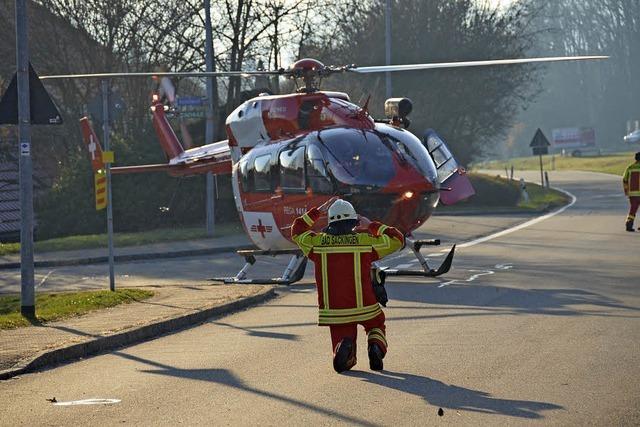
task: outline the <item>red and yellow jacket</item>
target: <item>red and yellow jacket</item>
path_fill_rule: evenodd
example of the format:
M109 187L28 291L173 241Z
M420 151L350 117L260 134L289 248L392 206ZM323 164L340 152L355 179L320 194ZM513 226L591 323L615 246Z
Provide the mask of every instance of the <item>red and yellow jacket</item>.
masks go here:
M627 167L623 176L623 185L624 191L626 196L631 197L640 197L640 161L632 164Z
M311 230L314 223L320 216L320 211L314 207L304 215L296 219L292 225L292 238L307 257L314 262L319 308L319 325L332 325L367 321L381 314L381 308L376 299L371 282L371 263L384 257L403 247L404 238L401 232L394 228L377 222L371 222L367 233L357 233L342 235L333 235L325 233L316 233Z

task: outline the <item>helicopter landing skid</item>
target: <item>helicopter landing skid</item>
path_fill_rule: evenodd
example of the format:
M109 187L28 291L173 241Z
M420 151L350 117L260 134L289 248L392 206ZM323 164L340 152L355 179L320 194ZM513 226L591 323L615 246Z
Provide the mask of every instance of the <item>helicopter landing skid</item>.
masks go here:
M307 259L300 250L277 250L273 251L257 250L238 250L237 254L245 258L245 264L239 272L233 277L219 277L208 279L211 281L227 284L275 284L290 285L300 280L304 275L307 263ZM293 255L290 260L281 277L260 279L252 279L246 278L248 270L256 263L256 256L274 256L288 254Z
M415 240L407 239L407 243L422 266L422 270L408 270L384 268L379 269L379 273L382 277L384 283L384 276L408 276L431 277L436 277L445 274L450 270L456 246L455 243L448 253L443 262L437 270L430 268L425 258L420 252L421 246L435 246L440 245L440 239L428 240Z

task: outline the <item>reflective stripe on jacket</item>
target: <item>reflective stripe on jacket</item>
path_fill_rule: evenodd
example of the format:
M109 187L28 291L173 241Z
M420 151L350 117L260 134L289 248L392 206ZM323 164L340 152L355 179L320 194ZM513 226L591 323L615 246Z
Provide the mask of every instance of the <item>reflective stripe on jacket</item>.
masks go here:
M365 321L374 318L382 312L374 294L371 282L371 263L402 248L404 241L402 233L396 229L377 222L372 222L367 233L363 232L343 235L335 235L314 232L310 229L321 214L315 207L304 215L296 219L292 226L292 238L307 257L314 262L319 308L319 325L331 325Z
M628 166L623 176L623 184L625 195L630 196L628 197L640 196L640 162L637 162Z

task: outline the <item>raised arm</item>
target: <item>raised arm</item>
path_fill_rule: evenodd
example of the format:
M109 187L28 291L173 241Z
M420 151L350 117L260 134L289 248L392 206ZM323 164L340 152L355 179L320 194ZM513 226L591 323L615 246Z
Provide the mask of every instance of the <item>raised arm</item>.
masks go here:
M374 244L372 245L374 250L377 254L378 258L382 258L400 249L404 246L404 236L399 230L393 227L382 224L376 221L374 221L369 224L368 231L374 238Z
M291 235L293 240L300 248L303 252L306 257L312 249L311 241L315 233L311 229L322 213L327 211L328 208L338 197L333 197L320 206L312 208L303 215L295 219L291 227Z

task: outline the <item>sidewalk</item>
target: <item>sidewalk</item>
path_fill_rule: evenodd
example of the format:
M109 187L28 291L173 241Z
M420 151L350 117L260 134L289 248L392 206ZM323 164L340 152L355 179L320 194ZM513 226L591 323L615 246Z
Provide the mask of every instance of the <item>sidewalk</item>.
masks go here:
M187 256L195 256L235 251L241 249L245 249L254 247L244 233L213 238L157 243L137 246L115 247L114 252L115 261L119 262L158 258L169 258ZM108 247L87 249L68 251L34 253L35 267L50 267L72 265L108 263ZM20 269L20 253L0 256L0 269Z
M142 288L154 291L154 296L146 300L105 309L62 321L8 330L0 330L0 381L17 375L62 362L79 358L149 339L203 322L210 318L222 315L258 304L276 296L273 286L255 285L203 285L199 286L175 286Z

